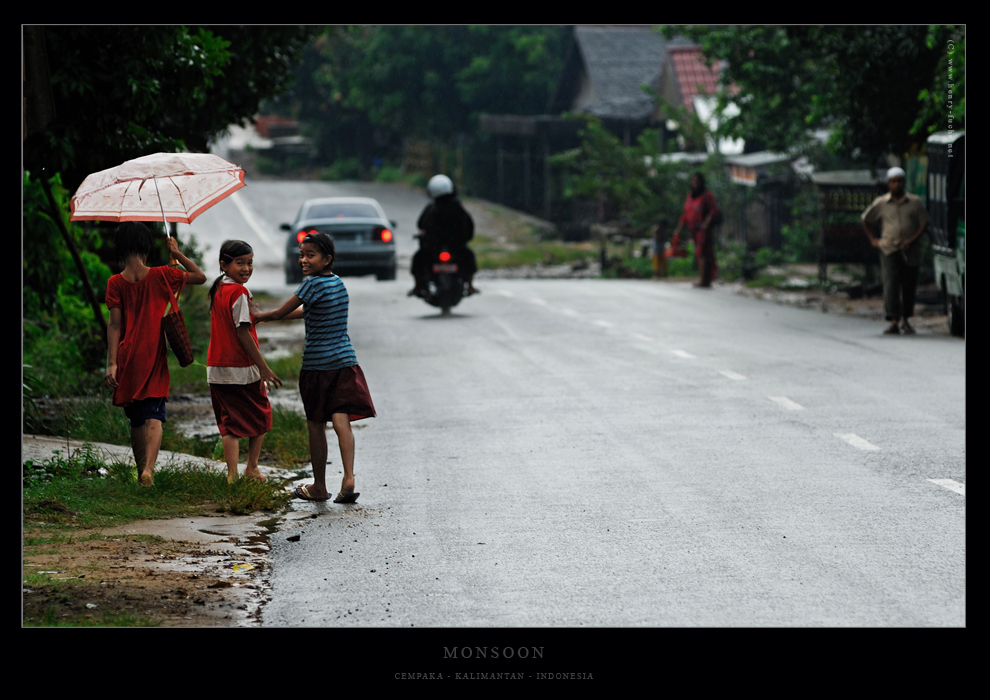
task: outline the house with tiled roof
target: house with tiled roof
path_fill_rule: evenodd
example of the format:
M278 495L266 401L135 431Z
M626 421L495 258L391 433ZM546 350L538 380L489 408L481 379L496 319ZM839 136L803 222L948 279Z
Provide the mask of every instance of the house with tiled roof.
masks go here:
M697 115L699 119L713 129L717 127L717 119L715 113L716 97L721 89L721 74L722 66L718 64L708 65L700 47L691 43L669 46L665 56L658 89L659 95L668 103L685 109L689 115ZM719 139L718 150L724 154L738 154L743 152L744 144L741 140ZM665 122L671 115L664 114L662 106L656 106L652 119L658 123ZM715 151L716 145L713 141L708 143L709 152ZM736 94L739 89L735 86L729 86L730 94ZM730 105L730 114L733 109L738 110Z

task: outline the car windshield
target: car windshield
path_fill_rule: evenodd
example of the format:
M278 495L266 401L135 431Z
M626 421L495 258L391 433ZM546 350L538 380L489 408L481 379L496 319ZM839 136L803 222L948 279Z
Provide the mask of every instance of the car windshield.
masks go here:
M305 212L305 219L340 218L379 218L379 214L375 207L369 204L359 203L326 203L313 205Z

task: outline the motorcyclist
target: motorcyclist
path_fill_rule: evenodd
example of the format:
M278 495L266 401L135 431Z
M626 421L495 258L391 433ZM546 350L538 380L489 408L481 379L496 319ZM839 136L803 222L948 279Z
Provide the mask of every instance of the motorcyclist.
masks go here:
M432 264L441 247L447 247L458 262L460 272L465 282L465 295L479 293L473 285L473 277L477 269L475 256L467 245L474 235L474 222L457 198L456 190L450 178L439 173L430 179L427 185L427 191L432 200L420 215L418 222L420 248L413 256L411 270L415 280L415 286L407 295L424 295Z

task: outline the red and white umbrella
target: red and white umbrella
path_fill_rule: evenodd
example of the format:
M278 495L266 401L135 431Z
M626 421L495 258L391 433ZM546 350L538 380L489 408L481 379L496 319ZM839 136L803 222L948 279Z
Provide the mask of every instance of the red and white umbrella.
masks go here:
M71 200L71 221L94 220L116 222L161 220L189 224L201 213L245 185L243 169L215 155L190 153L158 153L128 161L118 166L87 176Z

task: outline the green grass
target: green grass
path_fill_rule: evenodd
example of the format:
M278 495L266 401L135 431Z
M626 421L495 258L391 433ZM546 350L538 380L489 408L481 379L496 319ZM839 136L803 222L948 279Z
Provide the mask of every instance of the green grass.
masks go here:
M135 467L121 462L107 462L102 473L89 468L99 458L90 450L83 449L70 458L59 455L41 462L28 461L24 467L23 510L25 520L40 521L57 526L96 528L118 525L136 520L175 517L204 510L242 514L263 510L279 510L289 501L289 495L283 487L285 483L273 478L263 483L242 477L231 483L226 480L226 471L210 465L195 467L165 465L156 470L154 486L148 487L138 486ZM56 533L51 541L38 544L53 544L60 535Z
M25 627L158 627L162 624L161 620L128 613L116 613L105 611L92 615L75 614L70 616L60 615L55 605L49 607L44 615L37 619L25 619L23 623Z
M479 269L493 269L539 265L555 265L568 264L579 261L589 261L595 259L596 252L590 243L567 243L554 241L538 242L515 248L498 245L483 238L472 246L475 252Z

